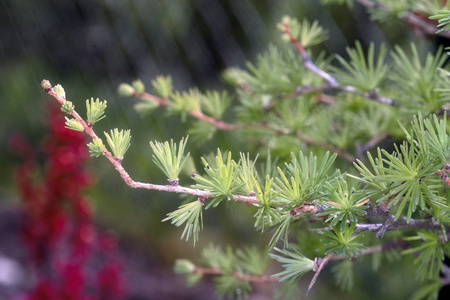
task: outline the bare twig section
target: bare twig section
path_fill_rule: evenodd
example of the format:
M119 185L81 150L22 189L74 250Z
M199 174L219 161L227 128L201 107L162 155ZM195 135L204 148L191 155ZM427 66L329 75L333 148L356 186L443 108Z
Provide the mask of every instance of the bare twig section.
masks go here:
M440 230L442 229L440 225L436 223L433 219L410 219L408 223L405 217L401 218L394 222L394 218L393 214L388 220L390 220L390 222L370 224L356 224L356 232L360 232L368 230L369 231L377 231L377 237L382 238L385 232L389 230L390 231L398 231L412 229L423 229Z
M355 234L365 231L373 231L380 232L380 230L383 230L383 234L387 231L399 231L411 229L421 229L438 230L442 230L441 226L431 219L411 219L408 224L405 218L401 218L396 221L381 223L369 223L365 224L361 223L355 224ZM320 231L329 231L334 229L331 227L325 227L321 228L316 228L310 229L311 232ZM390 220L394 220L394 216L390 216Z
M255 283L277 283L281 279L278 277L273 277L265 275L253 275L236 272L233 272L233 276L237 279L241 281L243 281ZM203 275L211 275L215 276L224 275L225 273L218 268L217 267L209 268L205 268L195 267L193 271L195 273Z
M435 24L429 21L424 20L414 13L408 11L398 16L402 20L403 20L409 24L416 26L422 30L425 33L429 35L438 35L446 38L450 38L450 32L446 31L441 32L437 33L437 28ZM374 9L386 11L390 11L389 8L381 4L374 2L370 0L357 0L360 4L370 9Z
M316 272L311 281L309 285L307 290L306 295L308 295L308 294L316 282L317 279L320 273L327 263L333 258L335 254L334 253L330 253L332 254L329 254L322 259L320 258L316 258L315 263L315 272Z
M213 193L206 191L174 185L160 185L148 183L143 183L134 181L123 167L121 159L114 157L112 153L105 149L104 152L104 156L111 162L126 184L133 188L145 189L175 193L188 194L204 198L210 198L215 196ZM92 127L88 125L86 121L74 110L73 110L70 115L82 125L85 133L90 136L93 140L98 138ZM251 197L242 195L233 195L234 202L235 201L243 202L249 204L258 204L259 200L255 197ZM45 90L49 95L53 97L62 105L68 100L58 95L48 81L48 86Z
M303 61L303 65L309 70L316 74L325 80L328 84L328 86L321 86L325 89L337 89L358 95L368 99L373 100L385 104L395 106L397 105L395 101L389 98L380 96L376 91L370 92L364 92L358 91L355 87L351 86L344 86L340 85L334 77L330 74L320 68L314 63L309 55L306 51L304 47L297 39L293 37L290 29L288 24L284 24L283 32L289 36L289 40L295 47L299 53Z
M373 136L366 144L362 145L358 145L357 150L357 155L360 160L364 161L363 158L363 156L364 154L372 149L381 142L389 138L390 136L390 134L388 133L384 133L384 134Z
M203 114L203 112L199 111L193 111L192 113L191 111L191 116L206 123L208 123L220 130L227 131L231 131L244 128L247 126L244 124L230 124Z
M309 86L309 85L297 87L296 91L295 92L284 95L282 95L283 97L279 99L271 101L263 106L264 110L269 110L273 108L276 105L284 100L296 97L301 95L305 95L315 93L319 93L328 90L333 89L335 88L328 83L317 86Z
M138 98L149 102L152 102L158 105L159 106L166 106L169 104L168 100L145 92L141 93L134 92L132 95L132 97Z

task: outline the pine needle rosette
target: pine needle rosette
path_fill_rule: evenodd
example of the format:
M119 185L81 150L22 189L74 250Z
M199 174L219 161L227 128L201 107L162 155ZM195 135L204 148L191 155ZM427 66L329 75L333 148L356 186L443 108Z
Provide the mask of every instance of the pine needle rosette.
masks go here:
M104 133L107 139L108 145L109 145L114 156L115 157L122 160L131 143L131 139L130 130L121 130L119 131L116 127L115 129L110 131L110 134L109 134L105 132Z
M231 200L233 199L233 194L241 188L243 184L239 182L239 163L237 163L231 159L231 152L228 152L225 162L220 150L218 148L216 159L210 163L205 159L201 158L202 162L204 165L206 174L205 176L197 175L193 178L197 183L194 188L212 192L215 196L207 205L206 209L212 206L215 207L224 199Z
M327 194L328 201L323 202L326 207L324 212L318 214L318 216L327 216L326 222L330 222L331 227L340 224L342 230L344 230L344 226L349 223L358 223L358 216L362 216L366 215L366 209L368 208L365 204L369 201L364 190L358 189L354 186L349 188L346 180L342 177L338 177L333 183L327 182L328 196Z
M284 33L282 37L284 40L289 41L290 36L285 32L287 27L290 33L293 38L298 40L300 44L304 47L309 47L320 43L326 40L328 36L328 32L320 26L317 20L311 23L305 19L301 22L294 18L288 16L284 16L281 23L279 23L277 27Z
M93 139L93 141L87 144L90 154L91 157L97 157L103 155L104 155L105 149L106 149L105 146L100 138L95 138L97 139Z
M87 121L89 125L93 125L101 120L105 117L104 113L107 106L107 100L101 101L97 98L95 102L93 98L86 100L87 120Z
M366 246L358 242L362 237L362 233L354 234L356 223L352 223L351 225L345 224L343 231L339 225L334 226L332 230L320 232L323 236L323 246L316 250L319 251L324 251L326 256L332 253L339 255L341 254L350 259L356 257L362 253L362 250L367 248Z
M351 85L363 91L373 91L377 88L381 87L388 76L389 66L385 63L387 52L384 44L381 45L377 57L375 57L375 47L373 43L370 44L367 55L365 55L362 46L360 42L356 42L355 49L347 48L347 53L350 58L349 62L340 56L336 57L343 69L333 67L332 70L337 80L344 85Z
M189 238L193 237L194 247L198 239L198 235L200 230L202 230L203 226L202 208L203 204L197 200L192 202L185 204L181 206L176 210L170 213L168 213L166 218L161 221L166 221L171 220L171 224L173 224L177 227L179 227L184 224L186 224L182 234L181 239L189 240Z
M182 139L178 145L171 140L169 144L167 141L163 143L155 141L150 141L150 146L154 153L152 157L154 162L163 172L167 177L171 185L178 185L178 177L184 166L185 166L190 153L185 154L185 147L187 143L188 137Z
M294 281L302 276L306 273L313 270L315 266L314 260L309 259L295 249L292 249L292 251L285 249L281 249L275 248L275 251L280 253L280 255L276 254L269 254L270 258L271 258L283 264L282 266L284 270L271 276L274 277L279 277L281 282L290 282Z
M162 98L164 99L168 99L171 95L172 94L174 89L172 81L172 78L169 76L158 76L156 79L151 82L156 94Z

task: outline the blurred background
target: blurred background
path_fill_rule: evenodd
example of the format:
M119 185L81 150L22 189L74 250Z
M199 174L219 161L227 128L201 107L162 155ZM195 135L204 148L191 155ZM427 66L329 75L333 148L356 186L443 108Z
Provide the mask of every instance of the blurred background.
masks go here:
M372 21L364 8L358 6L323 6L317 0L288 0L284 1L260 0L139 0L119 1L107 0L49 1L3 0L0 4L0 99L1 106L0 139L0 183L0 255L10 257L26 271L26 254L21 245L21 239L17 232L19 199L13 175L15 169L22 161L8 145L13 137L20 134L39 151L48 132L49 98L39 86L44 77L54 84L60 83L65 89L67 97L84 114L84 100L93 97L108 100L107 118L95 126L98 133L115 127L131 129L133 140L123 165L135 180L163 184L165 179L152 162L148 141L153 140L177 140L186 135L185 126L177 116L167 116L162 110L150 115L139 115L133 109L134 100L121 98L115 93L120 83L140 79L148 86L157 75L172 75L175 88L181 90L197 85L201 89L227 89L221 79L221 73L228 67L245 67L247 61L255 61L256 56L270 45L281 43L276 25L285 14L301 19L315 19L329 31L329 39L315 50L346 55L345 47L354 45L355 39L367 46L371 40L378 44L385 41L389 47L414 41L424 51L435 48L436 42L417 38L409 27L400 21L381 25ZM181 204L179 196L156 192L129 189L106 160L101 158L89 161L88 167L94 176L95 184L86 192L94 208L95 223L102 229L114 231L119 241L128 278L128 299L215 299L211 283L206 283L194 289L187 289L181 278L175 277L171 270L174 259L184 257L195 259L199 251L208 244L239 246L246 244L264 245L270 235L262 236L253 229L253 211L242 205L228 208L224 206L204 213L205 228L196 247L190 242L180 241L182 229L160 221ZM218 132L211 141L202 145L188 143L188 149L194 158L210 153L218 147L237 153L249 150L247 144L230 133ZM376 289L375 278L357 279L357 284L366 282L365 289ZM410 284L394 276L386 288L391 291L402 282L403 286ZM30 286L19 282L14 283L22 294ZM334 297L350 299L348 294L338 292ZM191 183L186 175L180 182ZM405 296L400 289L397 296L401 298ZM317 292L318 299L327 292ZM330 280L330 291L336 288ZM269 299L262 294L257 299ZM148 284L148 289L138 288ZM320 280L329 280L325 275ZM383 295L374 290L375 295Z

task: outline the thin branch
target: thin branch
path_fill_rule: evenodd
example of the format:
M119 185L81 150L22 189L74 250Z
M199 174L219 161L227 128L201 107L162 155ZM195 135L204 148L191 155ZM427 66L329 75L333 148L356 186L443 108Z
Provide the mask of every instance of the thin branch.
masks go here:
M148 183L143 183L134 181L123 167L122 164L122 160L115 157L105 148L104 155L113 165L127 185L134 188L153 190L194 195L203 199L212 197L215 195L208 191L204 191L180 186L168 185L160 185ZM92 127L88 125L84 119L74 110L71 113L72 117L76 120L83 126L84 132L94 140L98 138ZM259 200L255 197L240 195L233 195L234 201L238 201L250 204L258 204ZM49 87L44 90L53 97L62 105L68 100L58 95L48 81L45 80Z
M450 38L450 32L446 31L441 32L437 33L437 28L435 24L429 21L424 20L412 12L407 11L399 16L400 19L410 24L418 27L424 32L430 35L438 35L446 38ZM360 4L370 9L374 9L386 11L388 12L391 11L389 8L381 4L374 2L370 0L357 0Z
M295 134L299 139L310 145L318 146L330 151L337 153L341 157L351 163L355 162L357 158L353 156L344 150L339 148L334 147L328 144L317 141L299 132L294 132L289 129L275 126L266 123L252 124L244 124L246 123L235 124L227 123L221 120L216 119L206 115L200 111L193 111L189 114L193 117L199 120L212 125L216 128L220 130L227 131L231 131L235 130L256 128L269 130L281 135ZM167 106L168 102L164 99L158 97L147 93L143 93L139 94L133 94L138 98L154 102L160 106Z
M283 97L279 99L271 101L264 105L263 107L266 111L271 109L276 105L282 101L291 98L297 97L297 96L309 94L321 92L328 90L334 89L334 87L327 83L317 86L301 86L297 87L295 92L283 95L282 94Z
M393 106L397 105L395 101L389 98L380 96L377 92L364 92L358 91L355 87L351 86L344 86L340 85L334 77L330 74L320 68L314 63L309 55L306 51L304 47L292 34L288 24L284 24L283 32L289 36L290 42L294 45L301 57L303 62L304 67L321 77L329 84L329 89L333 88L337 89L358 95L368 99L373 100L385 104Z
M442 230L441 226L435 222L431 219L411 219L409 223L406 222L406 218L400 218L400 219L388 225L385 223L376 223L360 224L362 223L355 224L355 233L359 233L365 231L376 231L378 232L383 229L385 231L389 230L390 231L398 231L412 229L419 229ZM316 228L310 229L311 232L318 231L329 231L334 229L331 227L325 227L321 228ZM392 220L395 216L391 216Z
M383 134L374 136L365 144L359 147L358 154L360 156L365 153L369 151L375 147L376 145L390 137L390 135L389 133L385 133Z
M273 277L265 275L254 275L246 274L238 272L233 272L232 275L237 279L241 281L251 282L256 283L278 283L280 279L279 277ZM193 271L193 273L195 273L203 275L212 275L217 276L224 275L227 274L219 269L220 268L215 267L211 268L207 268L195 267Z
M141 93L134 92L131 96L137 98L150 102L157 104L159 106L166 106L169 104L168 100L145 92Z
M320 273L326 264L332 259L335 254L333 253L332 253L322 258L324 259L316 259L315 266L317 263L317 267L316 272L311 281L308 287L306 294L307 295L314 285Z

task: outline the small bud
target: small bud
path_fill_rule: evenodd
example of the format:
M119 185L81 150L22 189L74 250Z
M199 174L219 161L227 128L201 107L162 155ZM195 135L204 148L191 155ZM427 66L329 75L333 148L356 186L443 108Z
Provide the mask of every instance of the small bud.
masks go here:
M174 272L178 274L188 274L192 273L195 269L195 265L193 263L186 259L178 259L175 261Z
M88 144L87 145L89 149L90 155L92 157L97 157L101 155L104 155L104 153L106 149L101 139L97 138Z
M61 111L67 114L71 114L72 113L74 109L74 105L70 101L66 101L66 103L65 101L61 108Z
M135 89L130 85L125 83L123 83L119 85L118 90L118 94L123 97L130 97L135 93Z
M56 94L60 97L64 99L66 99L66 96L65 91L63 87L60 85L58 84L53 88Z
M137 93L140 94L144 93L145 91L145 86L142 81L138 79L138 80L133 81L132 84L132 85Z
M42 79L41 85L42 89L47 92L49 90L52 88L50 81L44 79L43 81Z

